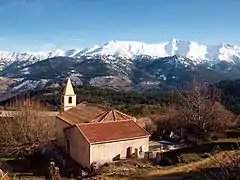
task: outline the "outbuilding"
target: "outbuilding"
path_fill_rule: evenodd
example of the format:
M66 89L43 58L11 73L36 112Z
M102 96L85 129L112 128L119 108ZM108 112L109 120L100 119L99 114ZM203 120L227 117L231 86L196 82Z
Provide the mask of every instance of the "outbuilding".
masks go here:
M116 160L123 159L134 154L136 156L144 156L144 152L147 152L149 147L149 133L142 128L135 122L132 120L123 120L121 121L104 122L98 123L99 122L91 123L84 123L78 124L65 128L64 131L66 142L66 150L71 157L83 167L87 168L91 167L92 163L97 163L102 164L111 162Z

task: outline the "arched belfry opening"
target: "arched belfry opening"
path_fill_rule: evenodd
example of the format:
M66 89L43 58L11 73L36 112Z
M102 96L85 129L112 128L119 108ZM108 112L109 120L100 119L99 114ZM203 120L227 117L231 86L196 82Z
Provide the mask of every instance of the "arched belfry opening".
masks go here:
M72 97L70 96L68 101L70 105L71 103L72 105Z

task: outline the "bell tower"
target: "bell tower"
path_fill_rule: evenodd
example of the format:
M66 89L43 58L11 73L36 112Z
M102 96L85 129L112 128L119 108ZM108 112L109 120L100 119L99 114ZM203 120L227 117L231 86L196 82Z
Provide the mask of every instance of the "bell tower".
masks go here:
M70 78L68 78L67 83L62 96L61 99L61 112L65 111L71 108L76 106L76 95L73 89L73 88Z

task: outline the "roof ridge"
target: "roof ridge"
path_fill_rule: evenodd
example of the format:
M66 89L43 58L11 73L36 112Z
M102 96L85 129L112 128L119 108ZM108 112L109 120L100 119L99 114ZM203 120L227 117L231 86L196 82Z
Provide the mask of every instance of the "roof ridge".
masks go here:
M90 122L95 122L93 121L101 117L105 117L109 112L108 111L104 111L104 112L91 119L89 122L92 123ZM96 121L99 122L101 121ZM100 120L102 120L101 118Z
M80 125L86 125L99 124L113 123L119 123L128 121L132 121L135 122L131 119L127 119L129 120L114 121L108 121L94 122L84 123L80 123L76 124L77 126Z
M114 109L114 111L124 118L128 117L129 118L135 118L133 116L126 114L118 110Z
M88 104L94 106L95 106L106 109L111 110L115 109L113 108L99 104L92 103L85 101L83 101L78 104L77 105L77 106L81 104Z
M113 121L132 120L136 119L132 116L124 113L112 107L109 107L97 104L91 103L84 101L69 109L63 112L59 113L56 114L56 117L67 123L74 124L81 124L90 121L88 124L91 123L97 123L99 122L104 123L108 123L108 121Z
M104 122L104 120L108 117L111 112L112 114L112 109L111 111L107 111L105 116L103 116L101 120L98 122Z

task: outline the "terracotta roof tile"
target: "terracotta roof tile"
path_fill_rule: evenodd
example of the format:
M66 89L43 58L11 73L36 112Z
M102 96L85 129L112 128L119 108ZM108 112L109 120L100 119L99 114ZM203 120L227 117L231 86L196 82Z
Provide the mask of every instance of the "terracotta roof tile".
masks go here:
M101 106L85 102L83 102L72 108L57 115L57 117L70 124L73 125L81 123L92 122L112 121L134 119L134 118L130 116L120 112L111 108Z
M80 131L86 138L90 143L97 143L113 141L136 138L142 137L149 136L149 133L143 129L132 120L126 120L124 121L107 122L97 123L90 123L78 124L76 125Z

